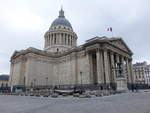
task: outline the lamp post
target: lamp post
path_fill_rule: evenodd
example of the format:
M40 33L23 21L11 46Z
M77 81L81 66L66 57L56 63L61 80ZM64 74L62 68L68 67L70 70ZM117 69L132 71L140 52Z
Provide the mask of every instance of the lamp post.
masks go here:
M48 77L44 78L46 79L46 88L48 85Z
M36 79L34 77L34 88L36 85Z

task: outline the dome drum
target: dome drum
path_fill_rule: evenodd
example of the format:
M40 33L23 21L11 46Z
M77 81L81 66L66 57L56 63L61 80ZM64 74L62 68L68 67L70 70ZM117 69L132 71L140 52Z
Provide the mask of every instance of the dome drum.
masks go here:
M76 45L77 40L77 36L75 32L74 32L70 23L66 18L65 20L64 11L61 9L59 13L59 14L58 18L53 21L50 28L49 29L45 34L44 36L45 40L45 44L44 48L46 51L55 52L64 51L68 49L70 49L76 46L77 44Z

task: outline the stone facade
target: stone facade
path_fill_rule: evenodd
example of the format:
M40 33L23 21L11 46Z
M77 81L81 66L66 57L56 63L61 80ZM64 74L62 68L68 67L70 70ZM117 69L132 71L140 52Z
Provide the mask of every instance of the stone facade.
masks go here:
M28 87L53 86L63 85L64 86L70 86L81 85L88 86L92 85L99 86L108 86L112 88L117 85L118 90L127 90L127 84L132 84L134 80L132 76L132 52L121 38L113 37L114 38L100 37L95 37L91 39L86 41L82 46L76 46L77 36L73 31L71 24L65 19L63 10L61 10L58 17L52 24L50 28L46 33L44 37L45 37L45 43L44 50L40 50L31 47L25 50L15 51L11 58L11 69L10 76L11 74L10 85L11 87L24 86ZM117 66L120 62L122 68L121 72L123 76L117 76L120 74Z
M8 75L2 74L4 75L0 75L0 88L4 87L8 87L9 77L9 75Z
M133 75L135 79L135 83L140 84L145 84L150 85L150 65L146 64L148 63L144 61L145 62L140 62L133 64Z

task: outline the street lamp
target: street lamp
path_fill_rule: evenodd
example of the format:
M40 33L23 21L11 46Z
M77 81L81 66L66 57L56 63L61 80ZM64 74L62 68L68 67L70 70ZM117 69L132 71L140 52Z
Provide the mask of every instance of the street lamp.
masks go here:
M46 79L46 88L48 84L48 77L44 78Z
M36 85L36 79L34 77L34 88Z

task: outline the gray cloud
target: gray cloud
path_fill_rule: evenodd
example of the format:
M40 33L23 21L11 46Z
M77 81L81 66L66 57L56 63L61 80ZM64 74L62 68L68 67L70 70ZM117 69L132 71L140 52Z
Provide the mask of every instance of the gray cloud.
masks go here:
M71 23L74 29L78 36L78 44L83 44L85 40L86 40L95 36L103 36L105 35L109 37L112 35L106 31L107 27L113 27L114 36L122 37L132 50L134 54L133 58L134 62L146 60L150 63L150 53L148 52L150 49L149 43L150 41L149 35L150 25L150 6L149 8L150 1L148 0L102 0L104 1L96 0L73 0L75 1L69 0L37 0L6 0L4 1L0 1L0 40L1 44L0 47L0 73L9 73L9 63L10 57L15 50L25 49L31 46L39 49L43 49L44 40L43 36L50 26L51 22L58 16L58 11L60 10L60 6L63 5L65 12L66 17Z

